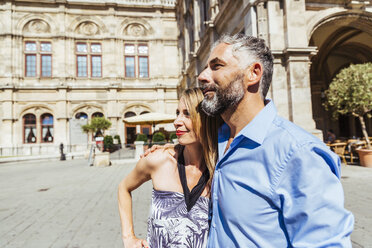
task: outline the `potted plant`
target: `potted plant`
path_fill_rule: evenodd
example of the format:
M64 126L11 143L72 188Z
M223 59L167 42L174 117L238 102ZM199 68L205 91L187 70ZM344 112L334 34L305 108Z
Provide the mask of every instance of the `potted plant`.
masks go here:
M171 133L170 136L170 140L174 143L178 143L178 138L176 134L177 133Z
M372 108L372 63L362 64L350 65L350 66L341 70L332 81L325 93L327 99L325 103L326 110L333 110L333 116L337 118L341 114L350 114L353 116L358 118L360 122L363 135L367 145L365 149L359 149L357 150L360 160L362 166L372 167L372 151L370 142L363 116L366 115L369 119Z
M161 132L158 132L154 133L154 134L152 138L153 143L161 144L165 144L166 143L165 140L166 140L165 135Z
M135 136L137 136L136 139L136 141L144 141L146 144L148 140L148 138L146 134L144 134L139 133Z
M83 131L87 133L93 133L91 134L95 136L93 137L101 137L104 135L104 131L111 127L111 122L105 118L103 117L96 117L91 119L90 123L87 124L82 126ZM96 142L98 146L103 146L103 137L102 140Z
M111 135L107 135L105 136L104 137L103 143L104 147L104 151L107 151L111 153L112 152L115 150L113 138Z

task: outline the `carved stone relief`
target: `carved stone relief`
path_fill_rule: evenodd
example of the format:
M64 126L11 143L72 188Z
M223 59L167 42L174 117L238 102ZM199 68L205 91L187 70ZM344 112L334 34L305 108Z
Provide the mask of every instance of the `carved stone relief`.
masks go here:
M99 28L95 23L91 22L84 22L80 24L79 25L76 30L77 33L85 35L90 36L96 35L100 33L100 29Z
M24 30L25 33L48 33L50 32L50 28L49 24L42 20L38 19L35 19L30 21L25 25Z
M124 32L125 35L137 37L141 36L145 36L149 33L148 32L144 26L138 23L132 23L134 24L129 24L126 28Z

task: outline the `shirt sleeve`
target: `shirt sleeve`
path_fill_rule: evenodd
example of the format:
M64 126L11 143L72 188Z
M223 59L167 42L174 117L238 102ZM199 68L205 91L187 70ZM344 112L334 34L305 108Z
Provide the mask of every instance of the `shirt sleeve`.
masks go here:
M281 215L283 226L289 241L293 247L351 247L350 235L353 229L354 218L352 214L344 208L344 195L341 183L339 179L339 172L340 162L339 158L329 151L325 151L324 148L311 145L306 145L293 152L284 166L280 176L280 180L273 190L274 194L275 203L281 211Z

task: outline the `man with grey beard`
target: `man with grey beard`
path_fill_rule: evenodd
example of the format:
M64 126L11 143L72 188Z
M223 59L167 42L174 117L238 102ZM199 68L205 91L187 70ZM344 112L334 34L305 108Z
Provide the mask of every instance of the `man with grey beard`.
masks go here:
M205 68L198 77L205 96L201 106L208 115L221 115L225 123L219 130L219 157L214 173L211 196L211 225L207 247L351 247L350 236L353 229L354 216L344 208L343 190L340 181L340 158L332 152L318 139L294 124L278 116L273 102L265 98L271 83L273 68L273 57L263 40L253 37L241 35L224 36L214 45Z

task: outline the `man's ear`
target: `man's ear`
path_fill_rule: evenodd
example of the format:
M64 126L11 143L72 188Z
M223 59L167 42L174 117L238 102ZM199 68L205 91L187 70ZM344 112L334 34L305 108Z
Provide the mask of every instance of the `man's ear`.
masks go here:
M261 63L257 62L256 62L247 67L247 68L245 72L246 81L247 81L249 86L253 85L259 82L262 76L263 72L263 67Z

